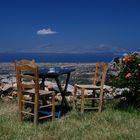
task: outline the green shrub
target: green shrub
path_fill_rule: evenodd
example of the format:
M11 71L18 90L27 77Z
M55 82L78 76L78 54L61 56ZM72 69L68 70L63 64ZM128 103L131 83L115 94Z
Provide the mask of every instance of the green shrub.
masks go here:
M138 53L133 53L125 55L120 58L114 59L113 63L111 64L110 69L113 71L112 73L110 73L111 75L112 80L111 81L112 85L118 88L128 88L129 90L122 93L122 97L123 96L125 97L128 104L133 105L137 105L139 104L140 88L140 54ZM114 72L114 74L113 76L113 72Z

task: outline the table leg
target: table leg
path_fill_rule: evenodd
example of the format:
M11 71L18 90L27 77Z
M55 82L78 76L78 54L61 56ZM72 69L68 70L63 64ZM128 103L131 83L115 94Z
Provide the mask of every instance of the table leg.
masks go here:
M40 89L44 90L45 88L45 77L44 79L43 77L40 85Z
M70 73L67 74L66 82L65 86L64 91L66 94L68 84L70 77Z
M60 91L62 97L62 101L61 104L62 110L66 111L70 109L69 108L67 101L65 97L67 90L67 88L70 76L70 72L68 75L67 73L66 82L64 89L62 87L58 78L57 76L55 79L57 84Z

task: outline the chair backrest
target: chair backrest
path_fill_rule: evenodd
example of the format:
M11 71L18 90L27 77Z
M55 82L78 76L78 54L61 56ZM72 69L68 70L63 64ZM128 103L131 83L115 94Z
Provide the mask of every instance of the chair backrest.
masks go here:
M97 62L96 65L95 71L93 79L93 85L101 85L103 78L105 80L107 69L108 64L103 62ZM105 82L105 81L104 80L104 82Z
M34 59L30 60L23 59L21 60L17 60L15 61L15 65L24 65L31 64L35 64L35 60Z
M100 82L100 86L99 84L100 87L99 100L99 112L103 111L102 110L103 101L104 91L104 87L106 76L108 65L107 63L98 63L95 65L99 68L96 69L96 72L100 74L97 74L96 80L97 78ZM100 68L101 71L99 71ZM98 79L97 77L98 77L99 77Z
M38 73L38 66L36 65L34 60L18 60L20 61L15 61L16 75L17 84L18 94L24 94L22 93L29 89L34 89L35 93L38 94L39 94L39 84L38 80L39 82Z

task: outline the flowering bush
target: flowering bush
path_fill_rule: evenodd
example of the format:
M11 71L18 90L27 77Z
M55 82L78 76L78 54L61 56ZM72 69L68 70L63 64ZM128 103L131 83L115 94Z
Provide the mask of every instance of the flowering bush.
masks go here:
M110 68L110 74L111 82L112 86L114 86L118 88L127 88L130 89L126 92L124 92L123 96L125 96L128 103L132 105L136 105L134 104L137 103L140 95L140 53L132 53L130 54L126 54L120 58L115 58L113 62L111 63Z

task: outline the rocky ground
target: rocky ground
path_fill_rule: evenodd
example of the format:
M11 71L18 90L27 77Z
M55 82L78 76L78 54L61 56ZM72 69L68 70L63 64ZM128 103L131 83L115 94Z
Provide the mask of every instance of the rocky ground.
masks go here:
M87 63L38 63L39 67L70 67L76 69L74 70L76 71L72 72L70 80L68 87L68 91L71 92L73 92L73 87L75 83L91 83L92 81L92 74L94 73L95 69L95 64ZM4 99L4 97L9 97L11 100L16 94L16 84L15 71L15 67L14 63L0 63L0 98ZM56 91L57 89L56 83L53 82L55 81L48 81L50 82L46 82L46 86L53 86L53 89L54 87ZM62 80L63 81L65 77L61 76Z

